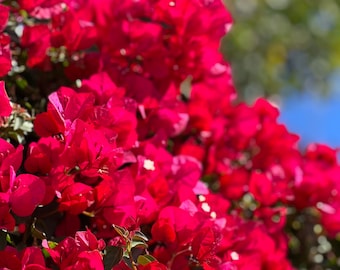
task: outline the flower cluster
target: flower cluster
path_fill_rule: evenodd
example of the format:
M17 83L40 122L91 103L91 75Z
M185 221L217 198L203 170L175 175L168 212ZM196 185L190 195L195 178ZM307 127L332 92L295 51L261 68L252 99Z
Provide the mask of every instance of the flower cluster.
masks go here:
M5 139L0 139L0 268L17 269L171 269L293 269L287 257L289 238L284 229L290 212L311 209L330 237L334 237L340 230L340 186L337 180L340 170L336 151L324 145L310 145L304 154L297 149L299 137L288 132L284 125L278 123L279 110L265 99L259 99L251 106L237 100L229 66L218 51L220 38L231 28L232 19L220 0L145 0L137 1L95 0L39 1L21 0L10 6L0 5L1 75L6 75L11 68L11 63L23 61L27 70L44 77L57 69L59 78L57 90L47 88L48 102L46 111L35 115L34 130L38 138L25 145L13 145ZM5 90L5 83L0 82L0 127L14 111ZM10 36L13 44L11 57Z

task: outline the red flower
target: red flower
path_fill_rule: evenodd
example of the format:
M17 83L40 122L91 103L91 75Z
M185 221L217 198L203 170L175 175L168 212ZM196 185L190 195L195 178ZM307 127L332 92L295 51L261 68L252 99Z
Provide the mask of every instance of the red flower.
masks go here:
M241 198L244 194L244 193L248 191L249 178L250 178L249 172L248 171L242 168L238 168L240 169L234 169L220 177L221 191L222 194L227 198L233 199L235 200Z
M11 144L5 140L0 138L0 177L3 175L9 176L10 167L12 166L15 171L18 170L22 162L23 145L20 145L16 148ZM8 188L8 186L4 186L2 182L1 186L2 190L6 191Z
M66 268L64 269L73 270L71 269L81 270L85 269L94 270L104 270L104 264L103 266L102 255L97 251L81 251L77 256L77 261L73 264Z
M59 211L68 211L71 215L76 215L81 213L90 207L94 202L94 197L93 190L90 186L80 183L74 183L64 189L59 197Z
M152 228L152 232L153 240L158 241L165 243L174 243L176 240L176 232L173 224L171 220L165 219L161 219L154 224Z
M124 88L118 87L116 85L111 79L107 73L103 72L101 73L93 74L90 78L86 80L82 80L82 85L80 89L81 91L94 93L93 94L95 95L96 103L98 105L103 105L107 103L110 99L119 100L121 100L124 96L125 92Z
M0 77L5 76L10 71L12 66L11 61L10 41L10 37L6 34L2 33L6 27L9 16L9 9L8 7L1 4L0 5L0 58ZM2 107L4 104L1 99L2 99L2 90L4 89L1 89L0 92L0 116L4 116L1 111L2 111ZM1 88L3 88L3 86L4 85L0 85L0 89ZM7 107L4 107L4 112Z
M162 209L159 215L158 219L154 224L151 231L154 241L158 241L162 242L167 245L174 244L178 245L179 249L181 245L185 245L192 240L194 232L199 222L185 210L181 209L177 207L170 206Z
M11 61L10 41L10 37L8 35L4 34L0 34L0 75L1 77L7 75L7 74L11 69L12 66Z
M28 156L25 161L24 165L26 170L31 173L37 174L44 175L48 174L52 168L52 164L57 164L59 156L63 150L64 146L60 141L49 137L47 138L42 138L36 143L31 143L29 147Z
M2 124L1 117L6 117L10 115L12 111L12 106L11 108L10 102L5 89L5 83L2 81L0 81L0 125Z
M340 227L340 202L338 197L337 199L338 201L331 204L327 204L319 202L317 206L321 214L321 223L322 225L325 229L327 233L330 237L337 237L335 236L339 233Z
M87 49L96 44L97 38L97 30L93 21L89 17L90 11L85 9L81 12L77 12L76 10L70 7L65 11L60 13L54 18L53 23L55 30L53 34L52 43L53 47L58 47L61 45L65 46L68 52L70 53L81 50Z
M39 25L27 26L25 27L21 39L21 43L24 48L27 48L28 54L27 66L32 68L37 66L42 68L45 70L50 70L51 66L50 61L48 55L48 51L50 47L50 35L51 35L49 27L47 24L37 24Z
M10 213L10 209L7 203L1 203L0 206L0 229L2 230L13 231L15 226L15 221L13 217ZM2 199L1 196L0 194L0 199Z
M55 263L62 269L66 268L67 266L72 265L76 258L79 252L74 238L70 237L65 237L56 247L52 248L51 248L46 240L43 241L42 246L47 250L51 257L54 262Z
M27 11L31 11L37 8L44 8L51 7L58 4L61 1L57 0L20 0L18 1L21 8L27 10Z
M0 251L0 268L3 269L20 270L22 269L22 265L20 260L19 257L18 251L14 248L9 246L8 245L5 249Z
M21 260L23 267L23 269L32 270L36 269L39 270L43 270L47 269L45 266L45 261L44 257L40 248L36 247L26 247L22 253Z
M19 216L28 216L32 214L34 210L43 200L45 196L45 185L43 181L38 177L33 175L27 174L21 174L15 178L15 174L11 176L13 182L11 184L11 191L9 201L11 208L14 213Z
M138 270L167 270L168 268L164 265L159 262L155 261L153 262L151 262L145 265L138 265Z
M266 206L272 205L273 204L277 201L278 197L275 190L275 184L274 184L272 179L266 175L262 173L253 172L251 176L249 186L249 190L257 201Z
M4 31L5 27L6 28L8 20L9 14L9 9L8 7L1 4L0 5L0 32Z
M50 248L47 241L43 241L43 245L49 253L52 259L57 266L61 269L65 269L69 270L74 269L86 269L99 270L104 269L103 260L102 262L103 257L101 252L105 247L102 240L98 241L94 235L89 231L84 232L77 232L75 238L68 237L63 240L54 248Z
M98 240L97 239L95 235L88 229L86 230L88 231L79 231L75 233L75 239L77 243L82 250L89 250L89 251L97 249L99 250L103 250L105 247L105 243L102 239Z
M37 115L34 121L34 130L37 134L38 136L42 137L55 136L59 135L63 136L65 129L65 127L62 119L54 114L50 111L46 112L44 112Z
M212 269L212 266L216 266L221 263L216 255L216 248L218 244L218 237L217 232L213 228L211 223L206 227L200 228L192 242L192 254L197 261L202 265L206 265L205 269Z

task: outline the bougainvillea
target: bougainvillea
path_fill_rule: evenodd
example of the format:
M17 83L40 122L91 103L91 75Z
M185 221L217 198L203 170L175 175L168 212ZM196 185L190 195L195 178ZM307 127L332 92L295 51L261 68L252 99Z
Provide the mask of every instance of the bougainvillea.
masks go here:
M267 100L260 98L251 106L239 101L233 85L230 67L218 50L220 39L230 30L232 19L220 0L203 0L81 1L35 1L6 1L0 7L1 74L4 81L0 82L0 183L0 269L219 269L223 270L246 269L293 269L287 254L293 238L290 223L296 229L292 213L311 212L320 234L334 238L340 230L340 166L337 160L337 150L318 144L310 145L304 153L298 150L299 137L278 122L279 110ZM33 118L34 134L30 125Z

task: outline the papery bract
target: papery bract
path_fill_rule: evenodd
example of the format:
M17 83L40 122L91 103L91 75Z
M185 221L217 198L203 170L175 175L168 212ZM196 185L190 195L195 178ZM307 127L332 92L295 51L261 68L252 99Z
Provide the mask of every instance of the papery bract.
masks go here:
M26 247L22 253L22 256L21 261L24 269L33 270L33 269L42 270L47 269L45 266L45 260L42 251L37 247Z
M63 121L59 117L55 117L55 116L52 112L48 111L49 112L44 112L36 116L34 123L34 129L37 134L41 137L55 136L59 135L63 136L64 130L65 132L65 127Z
M22 162L23 149L23 145L20 145L16 148L11 144L5 140L1 138L0 139L0 175L9 175L9 170L11 166L12 166L15 171L18 170ZM3 190L7 189L2 186Z
M8 7L1 4L0 5L0 30L1 32L4 31L5 27L6 27L9 15L9 9Z
M3 250L0 250L0 268L5 269L9 269L18 270L22 269L22 265L20 260L18 252L15 248L8 246Z
M88 229L86 230L88 231L80 231L76 232L75 237L75 239L80 247L84 250L88 249L89 250L96 250L94 249L103 250L105 247L105 243L102 239L98 240L97 239L95 235Z
M10 116L8 115L10 115L12 111L12 106L11 108L10 102L5 89L5 83L2 81L0 81L0 117Z
M39 25L28 26L24 28L22 37L21 38L21 42L22 46L28 50L28 58L27 63L28 67L34 67L39 66L46 70L50 70L51 66L48 55L47 54L50 47L50 31L48 25L44 24L37 24Z
M8 35L4 34L0 34L0 76L2 76L7 75L7 74L11 69L12 65L11 60L10 39L10 38Z
M38 177L33 175L27 174L22 174L17 176L13 183L11 187L10 200L11 209L16 215L21 216L28 216L32 214L34 210L42 201L45 195L45 185L43 181Z
M7 203L1 203L0 206L0 229L2 230L13 231L15 226L15 221L13 217L10 213L10 209ZM0 197L1 199L1 195Z
M59 210L62 211L68 211L73 215L79 214L86 210L88 208L94 203L94 199L93 190L90 186L80 183L75 183L65 188L67 189L63 190L58 201L59 201Z
M273 182L269 177L264 174L254 172L251 176L249 186L249 191L252 193L256 200L265 205L271 205L277 201L277 197L274 190Z
M138 266L138 269L141 270L167 270L168 268L164 265L156 261L152 262L151 262L145 265L142 265Z
M98 249L102 250L104 246L101 241L97 241L96 237L88 231L86 232L77 232L76 238L68 237L63 240L54 248L50 248L47 241L43 242L43 245L49 253L55 264L62 269L105 269L102 260L102 255Z
M77 260L74 265L72 265L65 269L75 269L80 270L84 269L97 270L104 270L104 267L101 254L97 251L84 251L80 253L79 253L77 257Z

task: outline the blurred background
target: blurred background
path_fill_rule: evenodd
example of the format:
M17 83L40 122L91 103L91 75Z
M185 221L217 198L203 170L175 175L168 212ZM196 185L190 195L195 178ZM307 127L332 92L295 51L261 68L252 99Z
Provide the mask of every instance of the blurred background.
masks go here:
M300 145L302 149L311 142L325 143L333 147L340 147L340 0L224 0L228 8L233 15L235 22L231 31L222 41L221 51L232 65L234 80L241 99L251 103L259 96L265 96L278 105L281 111L280 122L286 124L289 130L300 135L301 139ZM340 235L334 240L330 240L320 233L322 230L314 214L307 211L289 215L286 228L290 239L290 247L289 258L298 270L315 270L340 269Z
M319 1L313 0L224 0L228 8L233 15L235 22L231 31L222 41L221 50L232 65L235 83L241 97L249 103L260 96L265 96L279 105L281 112L280 121L286 124L291 131L300 134L302 147L312 142L326 143L334 147L340 147L340 0L334 0Z

